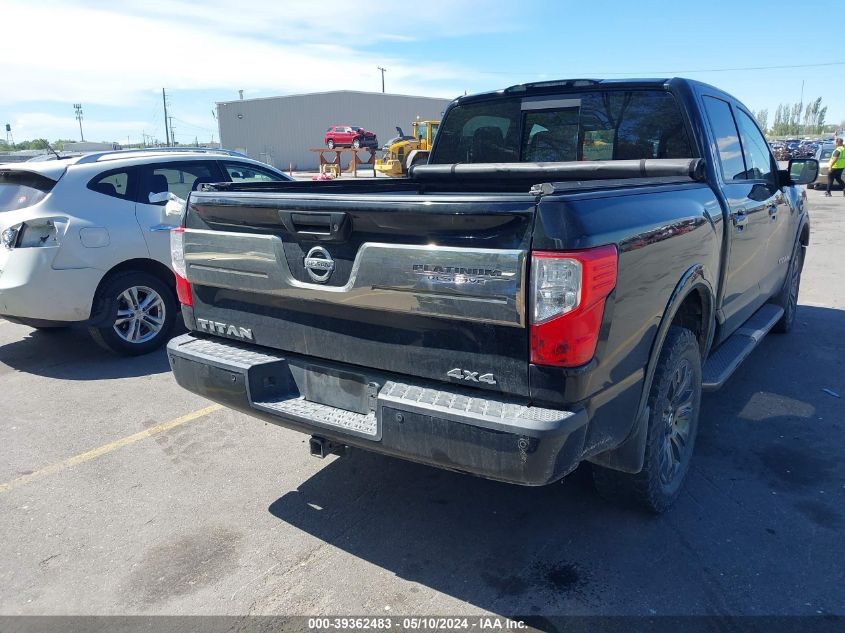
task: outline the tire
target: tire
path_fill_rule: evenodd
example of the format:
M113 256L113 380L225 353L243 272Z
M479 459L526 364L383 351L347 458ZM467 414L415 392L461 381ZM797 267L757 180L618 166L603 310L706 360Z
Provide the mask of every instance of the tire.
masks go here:
M115 275L104 283L94 303L104 316L100 324L89 328L89 333L99 345L116 354L133 356L145 354L155 350L169 340L175 321L177 308L174 290L156 276L141 271L127 271Z
M359 149L361 145L361 141L360 138L355 138L352 143L352 147L356 149Z
M793 327L797 310L797 304L800 287L800 280L804 262L805 248L799 241L795 247L790 262L789 270L782 289L774 301L784 309L784 313L772 329L775 333L788 333Z
M331 139L329 139L326 143L328 149L334 149L335 145L334 141Z
M625 473L593 465L593 481L601 497L623 505L633 505L656 514L663 513L672 505L679 495L690 464L698 428L702 380L700 347L694 334L686 328L671 326L661 351L648 397L649 414L644 463L642 470L636 474Z

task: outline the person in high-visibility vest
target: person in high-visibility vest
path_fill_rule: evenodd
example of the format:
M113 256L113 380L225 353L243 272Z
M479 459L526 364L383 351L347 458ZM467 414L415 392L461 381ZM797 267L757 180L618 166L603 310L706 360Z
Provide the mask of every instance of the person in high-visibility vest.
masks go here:
M829 168L827 189L824 196L830 197L833 183L837 181L843 189L843 195L845 195L845 183L842 178L843 169L845 169L845 147L843 147L843 140L840 136L835 139L835 147L829 161Z

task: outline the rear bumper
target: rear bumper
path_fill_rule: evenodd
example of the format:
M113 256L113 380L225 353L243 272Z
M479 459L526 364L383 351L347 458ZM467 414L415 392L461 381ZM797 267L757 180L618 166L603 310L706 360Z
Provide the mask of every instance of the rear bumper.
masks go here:
M523 485L542 485L559 479L575 468L582 453L588 416L584 410L566 411L537 407L477 391L444 389L431 384L413 383L402 377L285 354L265 348L217 338L203 338L188 334L170 340L167 354L177 382L187 390L272 423L344 444L456 471Z
M21 248L5 252L6 257L0 263L0 315L23 318L67 322L84 321L90 317L93 298L99 283L103 276L103 272L92 268L64 269L55 269L51 267L57 249L51 248Z

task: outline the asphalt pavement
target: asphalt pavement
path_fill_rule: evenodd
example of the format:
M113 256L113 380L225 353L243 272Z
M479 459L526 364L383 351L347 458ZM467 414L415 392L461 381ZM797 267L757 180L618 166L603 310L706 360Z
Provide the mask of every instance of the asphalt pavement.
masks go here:
M584 467L558 485L529 489L491 482L362 452L319 460L308 455L307 437L218 407L176 386L163 352L126 360L98 350L83 331L41 332L0 320L0 609L0 614L337 614L716 615L845 615L845 365L845 199L809 191L812 231L795 330L787 335L770 335L720 392L705 395L697 450L685 490L675 508L660 518L620 509L597 498Z

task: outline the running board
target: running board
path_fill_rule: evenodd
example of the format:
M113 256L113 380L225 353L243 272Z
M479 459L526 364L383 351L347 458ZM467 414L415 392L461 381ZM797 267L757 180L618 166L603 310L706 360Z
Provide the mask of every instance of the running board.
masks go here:
M714 391L721 388L739 366L755 348L781 317L784 312L783 308L768 302L754 313L741 327L710 354L703 368L702 387L703 391Z

